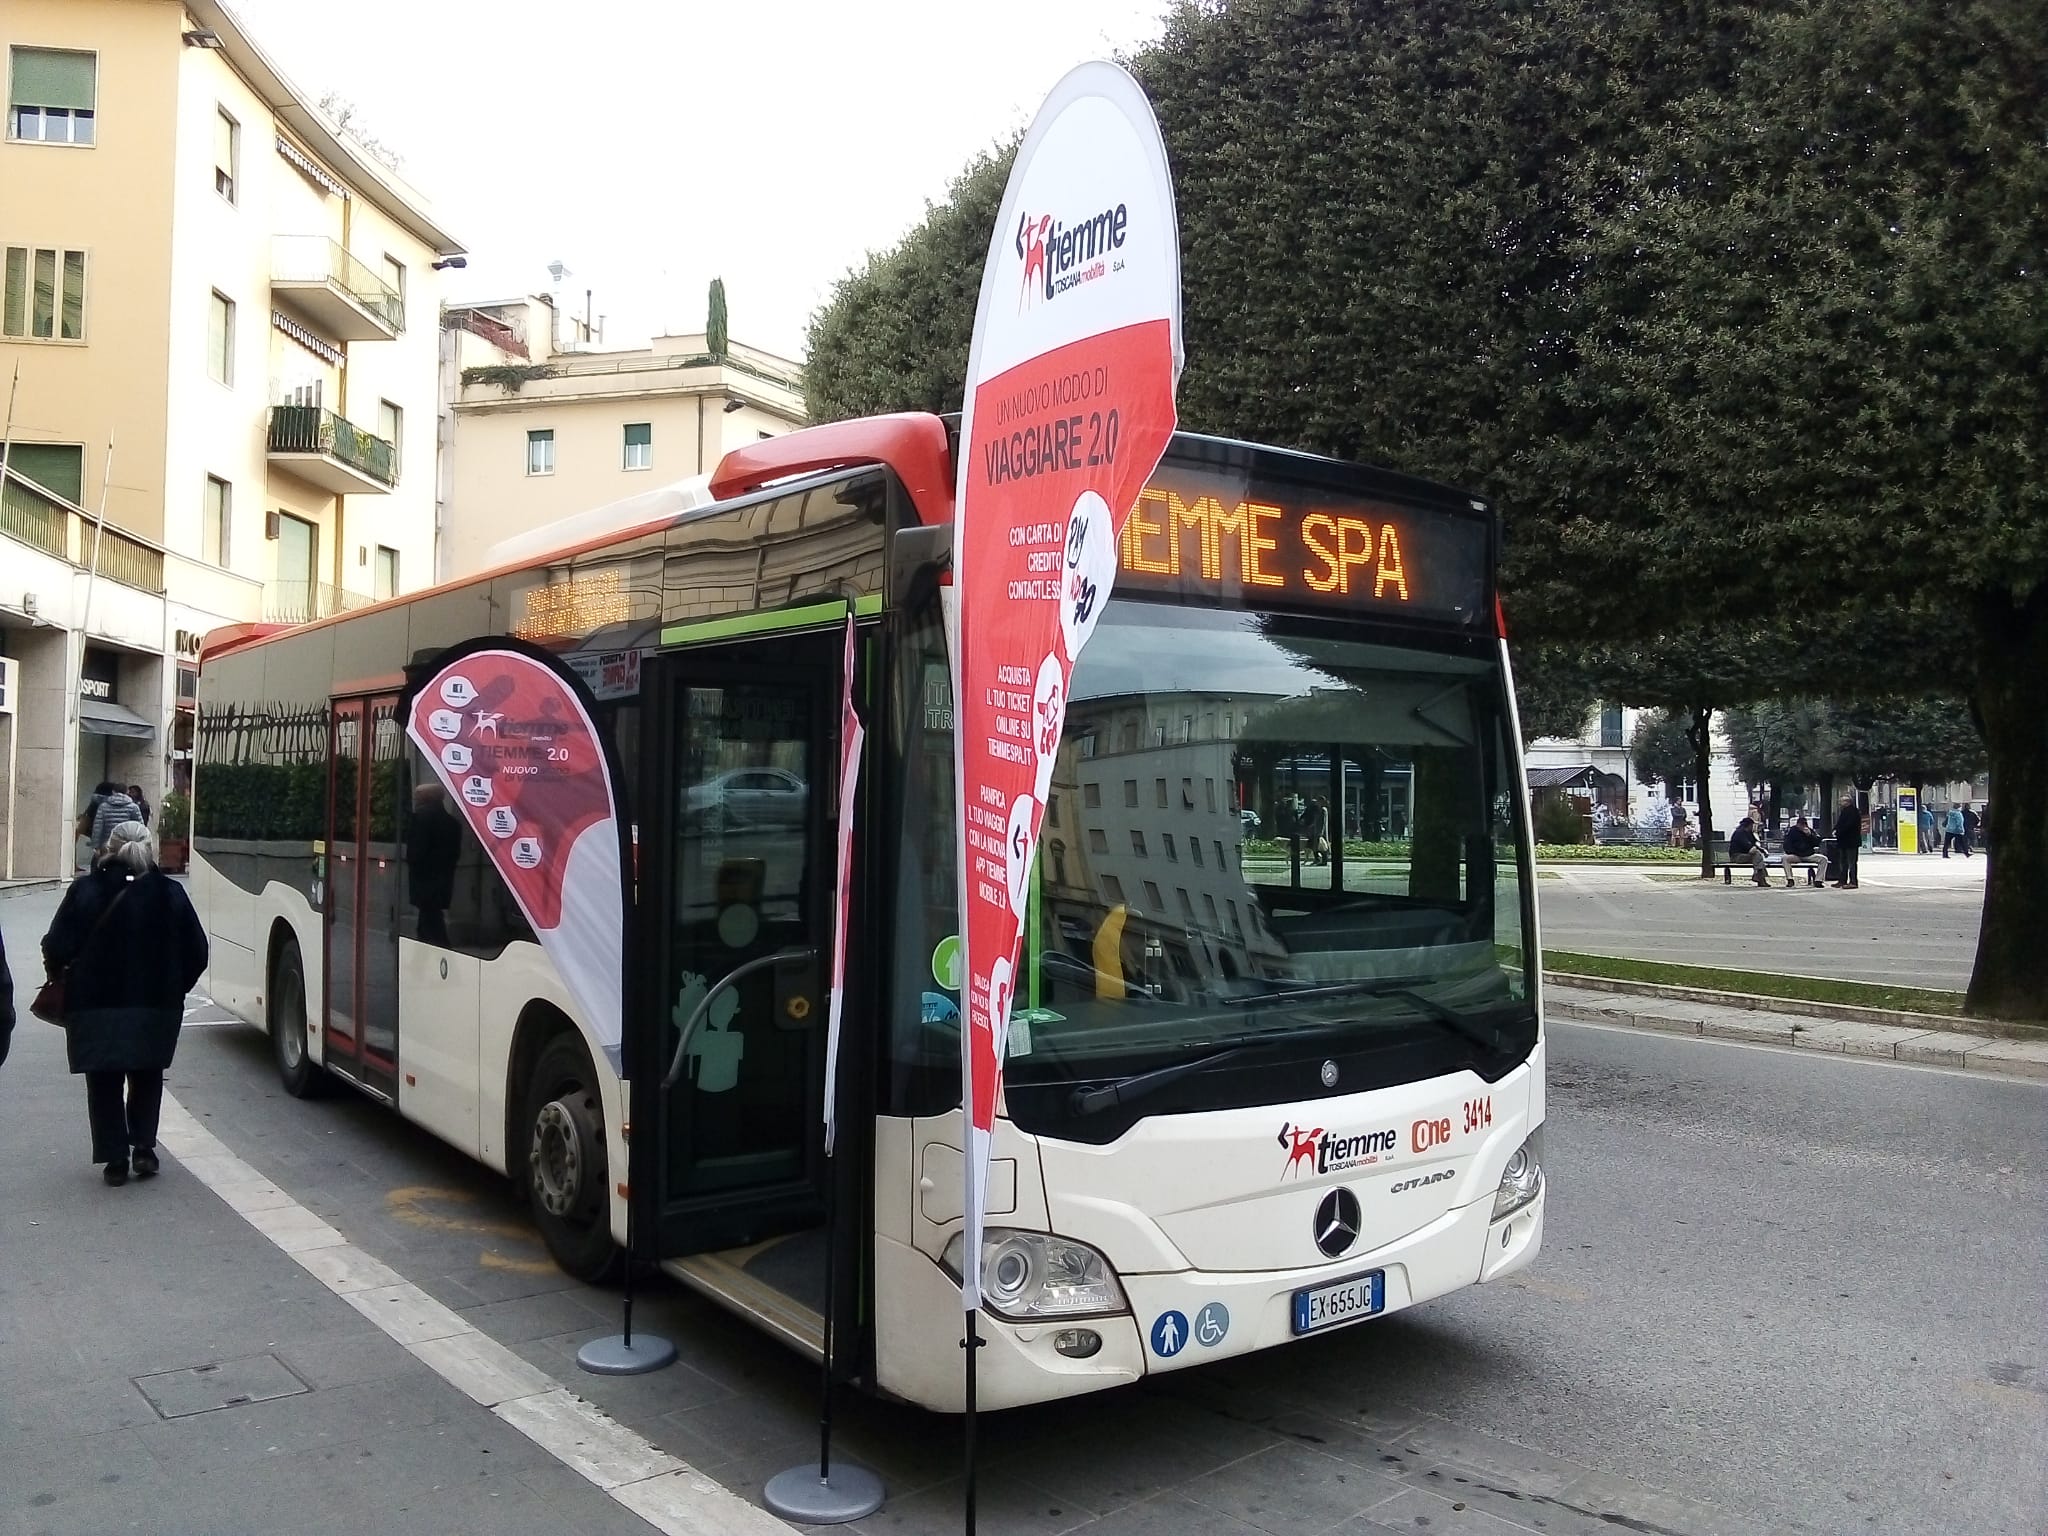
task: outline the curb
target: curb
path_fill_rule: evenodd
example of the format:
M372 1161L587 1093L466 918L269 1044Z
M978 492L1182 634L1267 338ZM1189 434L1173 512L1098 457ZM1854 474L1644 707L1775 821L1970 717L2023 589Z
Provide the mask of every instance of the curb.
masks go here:
M1686 1017L1672 1012L1634 1011L1618 1001L1613 1007L1552 995L1545 996L1545 1011L1561 1019L1616 1025L1647 1031L1782 1046L1796 1049L1964 1069L2011 1078L2048 1081L2048 1041L1999 1039L1945 1029L1921 1029L1843 1020L1817 1020L1809 1025L1761 1011L1726 1006L1716 1011L1733 1017ZM1579 979L1559 976L1556 984L1569 989Z
M1971 1019L1972 1031L1956 1031L1958 1017L1848 1004L1838 1004L1584 975L1546 969L1542 974L1546 985L1658 998L1780 1014L1890 1026L1922 1031L1947 1031L2015 1040L2048 1040L2048 1027L1994 1020Z

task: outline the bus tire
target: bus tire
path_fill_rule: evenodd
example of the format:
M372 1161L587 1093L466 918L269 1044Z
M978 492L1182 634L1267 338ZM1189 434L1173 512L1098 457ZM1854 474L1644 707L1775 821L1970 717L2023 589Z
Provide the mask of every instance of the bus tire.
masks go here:
M269 990L268 1020L273 1052L283 1087L294 1098L308 1099L320 1096L329 1084L328 1075L320 1065L312 1061L308 1047L308 1023L303 965L296 940L285 939L273 964Z
M607 1143L598 1079L578 1035L561 1032L543 1046L526 1086L521 1124L526 1193L533 1216L552 1258L570 1276L594 1285L610 1282L621 1272L624 1256L611 1234Z

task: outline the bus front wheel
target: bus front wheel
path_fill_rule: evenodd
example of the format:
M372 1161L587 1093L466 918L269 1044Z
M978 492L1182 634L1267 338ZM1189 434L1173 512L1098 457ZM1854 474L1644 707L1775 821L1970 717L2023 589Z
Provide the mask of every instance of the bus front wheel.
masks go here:
M544 1046L528 1083L525 1104L527 1198L550 1255L572 1277L592 1283L606 1283L617 1276L623 1257L610 1232L608 1158L602 1107L596 1076L579 1039L565 1033Z
M282 944L274 966L270 987L269 1025L274 1055L283 1087L294 1097L304 1099L318 1097L324 1090L328 1079L323 1067L310 1060L306 992L302 960L296 942L288 939Z

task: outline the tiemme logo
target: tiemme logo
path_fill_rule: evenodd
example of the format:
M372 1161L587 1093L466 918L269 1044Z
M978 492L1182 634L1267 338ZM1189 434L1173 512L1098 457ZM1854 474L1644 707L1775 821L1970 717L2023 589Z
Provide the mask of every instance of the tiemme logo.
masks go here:
M1125 245L1128 219L1127 205L1120 203L1082 221L1068 225L1048 215L1021 214L1012 246L1023 265L1019 304L1020 310L1037 299L1049 300L1081 284L1101 278L1122 266L1122 260L1110 258Z

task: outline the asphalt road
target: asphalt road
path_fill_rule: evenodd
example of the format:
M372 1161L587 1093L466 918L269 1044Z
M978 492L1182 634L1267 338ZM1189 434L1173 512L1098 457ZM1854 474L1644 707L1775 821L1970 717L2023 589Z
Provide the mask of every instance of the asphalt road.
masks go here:
M1543 943L1550 948L1671 962L1960 990L1968 983L1982 912L1985 858L1865 854L1859 890L1785 888L1775 871L1770 890L1758 890L1740 874L1733 885L1698 880L1696 869L1680 866L1651 870L1561 865L1538 885Z
M1552 1180L1546 1250L1529 1274L1284 1350L1170 1377L1165 1385L999 1416L989 1424L984 1526L995 1532L1378 1532L1327 1518L1375 1476L1400 1494L1374 1521L1440 1532L1645 1532L1657 1536L1773 1530L2039 1536L2048 1523L2048 1159L2048 1085L1560 1024L1553 1029L1546 1160ZM744 1494L811 1444L811 1369L686 1292L657 1285L641 1316L681 1345L684 1364L625 1384L575 1376L567 1356L602 1327L614 1300L553 1273L500 1181L370 1103L348 1095L308 1105L280 1093L262 1037L232 1023L187 1029L172 1092L234 1151L404 1274L661 1444ZM864 1401L845 1406L842 1442L890 1479L892 1505L868 1524L897 1533L958 1529L955 1423ZM0 921L21 971L50 903L0 897Z

